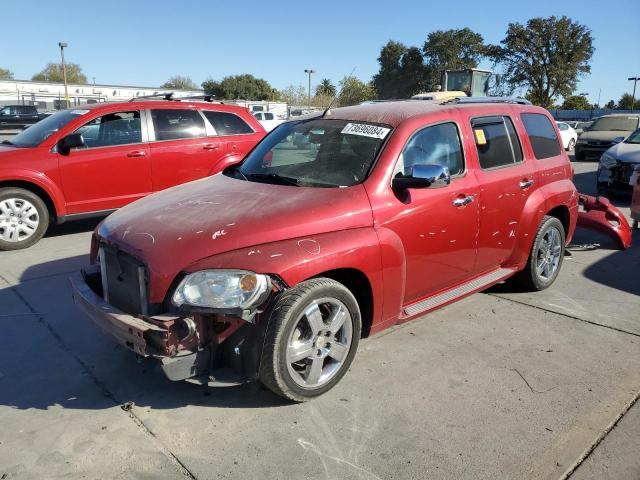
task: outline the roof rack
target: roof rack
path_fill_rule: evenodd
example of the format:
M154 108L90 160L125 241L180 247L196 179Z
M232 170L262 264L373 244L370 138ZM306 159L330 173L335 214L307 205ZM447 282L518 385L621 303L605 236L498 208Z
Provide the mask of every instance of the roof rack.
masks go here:
M505 103L527 105L532 105L532 103L526 99L518 97L459 97L443 102L443 104L450 103L468 104L483 103Z
M222 101L218 101L214 100L215 96L207 94L197 95L184 96L180 97L174 97L175 92L166 92L142 96L133 97L128 101L133 101L149 99L160 98L167 101L172 101L191 100L200 99L207 102L214 102L223 103Z

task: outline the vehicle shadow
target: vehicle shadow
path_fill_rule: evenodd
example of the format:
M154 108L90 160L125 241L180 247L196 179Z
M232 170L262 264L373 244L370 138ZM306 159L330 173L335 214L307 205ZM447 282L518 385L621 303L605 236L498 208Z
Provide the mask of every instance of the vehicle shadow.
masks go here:
M94 230L96 227L106 216L102 216L98 217L93 217L88 219L68 221L60 225L52 225L48 230L44 237L54 237L71 234L86 232Z
M2 337L7 347L0 350L0 405L22 410L34 409L45 410L55 406L72 409L100 410L132 402L138 407L148 409L173 409L188 406L231 408L268 408L292 405L262 386L256 381L233 387L212 387L195 385L184 381L171 382L162 374L157 360L137 357L130 351L118 345L95 325L73 304L68 276L89 264L86 254L41 263L29 267L20 277L20 284L0 289L0 305L6 300L18 305L24 302L24 308L10 310L5 319Z

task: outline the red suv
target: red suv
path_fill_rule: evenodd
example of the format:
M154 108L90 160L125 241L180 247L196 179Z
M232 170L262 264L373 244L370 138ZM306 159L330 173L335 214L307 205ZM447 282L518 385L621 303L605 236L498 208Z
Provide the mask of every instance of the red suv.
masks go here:
M578 213L578 195L572 181L572 170L553 119L545 109L514 101L442 103L408 100L338 108L312 118L286 123L269 133L243 161L212 177L145 198L111 215L98 226L92 241L92 268L72 279L75 300L88 316L137 355L157 357L169 379L224 385L259 379L277 394L296 401L304 401L331 389L350 367L360 338L418 316L511 277L529 290L541 290L552 285L561 268L565 246L574 232Z
M149 194L172 186L218 173L226 167L241 160L265 134L265 130L245 108L213 103L185 101L141 100L121 103L102 103L61 111L46 118L0 145L0 250L13 250L31 246L43 236L51 222L61 223L69 219L94 215L103 215Z

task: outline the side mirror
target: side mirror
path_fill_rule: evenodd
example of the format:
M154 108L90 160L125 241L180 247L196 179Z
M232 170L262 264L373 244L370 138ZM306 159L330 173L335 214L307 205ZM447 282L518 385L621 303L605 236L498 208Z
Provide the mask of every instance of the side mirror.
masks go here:
M621 136L617 136L619 137L615 137L612 141L613 146L614 145L622 142L625 138L626 137Z
M61 153L68 154L71 149L84 146L85 144L84 140L82 135L78 133L72 133L62 138L58 143L58 151Z
M448 168L444 166L431 164L425 165L415 165L409 169L407 174L398 173L392 180L392 189L398 191L413 188L439 188L444 187L450 184L451 178L450 173Z

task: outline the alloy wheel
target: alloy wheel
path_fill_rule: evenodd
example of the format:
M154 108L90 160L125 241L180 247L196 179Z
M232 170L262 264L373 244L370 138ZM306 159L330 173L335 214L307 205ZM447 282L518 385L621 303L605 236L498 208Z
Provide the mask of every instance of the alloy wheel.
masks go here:
M347 358L351 346L353 335L353 325L351 316L346 306L340 301L334 298L325 297L315 300L309 304L298 318L287 343L286 352L286 362L289 373L293 381L298 385L305 388L316 388L330 381L339 371Z
M536 273L540 278L546 282L552 279L558 268L560 261L560 256L562 251L561 238L561 233L554 227L550 227L544 234L540 242L538 250L536 254Z

